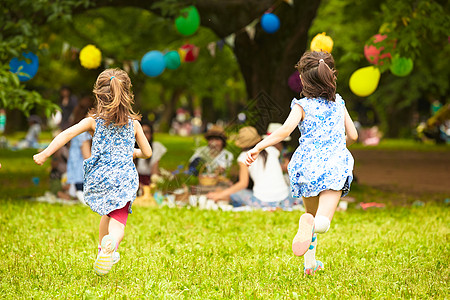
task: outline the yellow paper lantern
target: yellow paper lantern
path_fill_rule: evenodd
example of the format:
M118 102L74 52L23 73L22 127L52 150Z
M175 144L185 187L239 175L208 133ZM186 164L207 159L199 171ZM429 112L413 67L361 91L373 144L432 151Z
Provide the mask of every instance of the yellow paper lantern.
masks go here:
M185 62L185 60L187 53L187 49L179 48L178 50L178 54L179 52L181 62Z
M333 46L333 41L331 37L327 36L325 32L318 34L312 39L310 49L313 51L323 52L325 51L329 53L331 53Z
M357 70L352 74L349 81L349 85L352 92L356 95L362 97L366 97L372 94L376 89L378 85L381 73L380 73L379 69L373 66L368 66L370 67L365 67Z
M101 51L93 45L89 44L90 45L85 46L80 52L79 56L80 62L82 66L88 69L95 69L99 67L101 63L102 55L101 56Z

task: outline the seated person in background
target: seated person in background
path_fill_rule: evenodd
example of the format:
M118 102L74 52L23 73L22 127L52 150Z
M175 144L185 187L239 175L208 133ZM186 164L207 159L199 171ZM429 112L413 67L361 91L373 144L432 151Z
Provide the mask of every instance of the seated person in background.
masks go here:
M31 115L28 119L29 126L30 126L26 135L25 139L21 140L17 145L18 150L19 149L32 148L39 148L39 143L38 145L39 138L41 131L41 120L39 116L35 115Z
M69 200L76 197L80 202L84 203L83 190L84 173L83 166L83 161L91 156L91 135L87 132L83 132L73 138L70 142L67 164L67 186L63 188L64 190L57 193L58 197ZM89 96L85 96L80 101L75 108L70 118L72 125L76 124L86 117L93 104L93 99Z
M254 147L258 142L262 140L254 127L248 126L240 129L235 142L236 146L243 149L237 160L239 165L239 181L234 184L230 187L221 191L207 193L207 197L217 201L231 199L231 203L234 207L247 206L258 208L269 208L273 209L278 208L289 210L292 208L294 201L289 191L289 187L284 179L279 159L280 153L276 148L272 146L265 149L250 167L245 164L246 156L246 152ZM248 189L249 179L251 178L254 183L252 190Z
M200 170L200 166L205 165L207 173L214 173L216 172L220 174L224 173L232 164L234 157L232 153L225 149L227 137L222 127L214 125L203 135L208 142L209 145L198 148L189 160L189 169L193 174L198 175Z
M153 151L152 156L148 159L137 158L135 162L136 166L139 177L139 183L141 187L145 185L150 185L151 181L151 175L160 175L159 166L159 162L163 155L167 152L167 148L159 142L153 140L154 130L152 124L148 122L144 121L141 124L144 133Z

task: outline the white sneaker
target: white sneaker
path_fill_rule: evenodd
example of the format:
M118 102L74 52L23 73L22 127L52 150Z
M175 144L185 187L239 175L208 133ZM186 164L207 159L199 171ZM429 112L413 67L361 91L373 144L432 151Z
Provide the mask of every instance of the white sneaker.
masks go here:
M113 256L116 245L114 238L110 234L103 237L101 245L101 249L94 264L94 270L97 275L101 276L105 275L110 272L113 264Z
M113 255L113 259L112 264L117 264L115 263L119 262L120 258L120 254L118 252L114 252Z

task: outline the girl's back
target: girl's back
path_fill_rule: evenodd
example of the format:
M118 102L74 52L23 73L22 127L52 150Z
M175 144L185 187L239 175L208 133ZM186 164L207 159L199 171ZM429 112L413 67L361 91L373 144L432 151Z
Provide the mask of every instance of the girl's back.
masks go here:
M124 207L126 203L133 200L138 188L138 175L133 160L133 155L135 140L133 121L130 117L128 125L118 126L111 124L106 125L105 119L97 118L95 132L93 137L92 150L92 154L90 158L84 161L84 169L85 173L84 188L85 198L93 210L103 215L115 209Z
M106 125L105 119L97 118L96 121L96 128L93 139L92 152L92 156L101 155L105 159L118 162L124 160L128 162L132 159L135 141L135 138L133 124L133 120L129 119L128 125L116 126L112 124Z
M305 119L298 125L301 135L299 143L303 149L311 150L310 155L321 155L325 152L329 153L333 153L337 151L342 151L346 148L345 139L345 128L344 124L345 112L345 102L337 93L335 102L322 98L303 98L299 100L293 99L291 106L298 104L302 107L305 113Z
M331 101L324 98L303 98L299 100L293 99L291 106L300 105L305 113L304 119L298 125L301 135L299 142L299 146L293 155L288 167L291 183L295 197L310 197L318 195L323 189L341 190L347 180L351 183L352 177L352 171L354 162L352 156L346 147L345 130L345 114L346 110L344 101L337 93L335 101Z

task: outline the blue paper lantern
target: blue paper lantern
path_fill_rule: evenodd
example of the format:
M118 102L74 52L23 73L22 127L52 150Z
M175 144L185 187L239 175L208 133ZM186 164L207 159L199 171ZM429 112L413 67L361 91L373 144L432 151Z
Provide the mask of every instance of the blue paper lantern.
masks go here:
M164 71L165 67L164 55L160 52L155 50L149 52L144 55L141 61L141 68L144 74L148 75L146 76L154 77L158 76Z
M181 59L179 53L176 51L168 51L164 56L165 64L167 68L173 70L177 69L180 65L181 63Z
M280 21L278 17L274 14L270 13L267 13L263 15L261 19L261 25L264 31L268 33L274 33L279 30L280 25Z
M24 59L15 58L11 59L9 64L11 72L17 74L20 81L23 82L27 81L31 79L36 75L39 65L39 59L34 53L30 52L23 52L22 54L25 58L30 60L30 64ZM20 75L19 73L25 73Z

